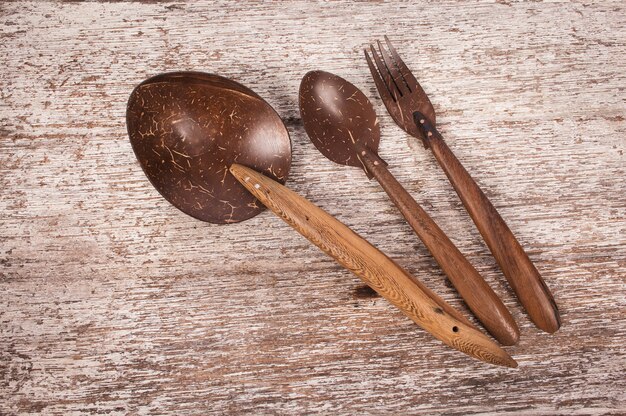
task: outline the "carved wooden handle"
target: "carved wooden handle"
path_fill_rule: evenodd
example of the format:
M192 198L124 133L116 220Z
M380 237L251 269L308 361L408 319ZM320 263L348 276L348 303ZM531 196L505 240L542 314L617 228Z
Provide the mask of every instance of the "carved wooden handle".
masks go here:
M477 271L435 222L396 179L388 170L384 161L368 148L362 145L355 145L361 160L371 175L375 177L430 252L471 310L489 332L503 345L513 345L519 340L519 330L512 316L500 299Z
M289 189L253 170L233 163L229 171L257 198L272 211L340 264L355 274L419 325L449 346L488 363L516 368L517 363L503 350L483 334L452 316L416 284L413 278L385 255L349 228L321 209Z
M499 265L512 288L531 319L537 327L551 334L560 328L560 318L558 308L548 288L534 265L493 205L479 187L446 144L436 128L424 117L416 113L415 119L425 138L425 143L430 147L438 162L443 169Z

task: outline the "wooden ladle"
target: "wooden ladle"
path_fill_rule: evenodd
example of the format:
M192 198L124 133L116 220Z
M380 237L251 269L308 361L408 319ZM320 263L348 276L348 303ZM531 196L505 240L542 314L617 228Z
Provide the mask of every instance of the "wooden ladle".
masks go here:
M518 365L505 351L476 329L455 310L407 273L389 258L332 216L278 182L286 179L291 159L289 138L286 128L274 110L256 94L239 84L215 75L195 73L170 73L151 78L138 86L132 93L128 103L127 122L131 144L144 171L157 190L179 209L199 219L216 223L241 221L261 212L258 200L340 264L351 271L422 327L449 346L488 363L511 367Z
M373 107L365 95L356 87L341 77L322 71L313 71L306 74L301 81L299 99L300 111L305 129L315 146L328 158L336 163L363 168L369 178L375 177L441 267L469 307L490 333L503 345L514 345L519 337L519 330L509 311L487 283L434 221L402 186L387 169L387 165L377 154L380 137L378 121Z

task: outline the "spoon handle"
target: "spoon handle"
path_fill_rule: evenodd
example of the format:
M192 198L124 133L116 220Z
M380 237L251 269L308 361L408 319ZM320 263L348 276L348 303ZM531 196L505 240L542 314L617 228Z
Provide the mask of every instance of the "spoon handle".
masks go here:
M377 292L393 304L424 329L449 346L485 362L503 366L516 367L517 363L500 347L483 334L452 316L415 283L413 278L388 257L342 223L306 199L276 182L253 170L234 163L229 169L236 179L266 206L301 234L344 267L354 273Z
M443 169L511 286L530 317L537 327L549 333L555 332L560 326L560 315L556 304L550 291L536 268L507 225L490 201L446 144L442 137L433 125L426 118L417 113L416 122L438 162Z
M367 170L380 184L435 259L471 310L489 332L503 345L513 345L519 340L519 328L510 313L500 299L472 265L434 221L387 169L386 163L367 147L356 143L356 147L360 158Z

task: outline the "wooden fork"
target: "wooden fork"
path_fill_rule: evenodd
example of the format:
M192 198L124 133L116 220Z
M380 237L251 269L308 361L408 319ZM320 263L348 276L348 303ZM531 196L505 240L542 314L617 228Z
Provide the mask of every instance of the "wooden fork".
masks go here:
M421 139L426 149L430 148L464 205L521 303L536 326L549 333L555 332L560 326L560 318L558 308L548 288L536 268L496 209L445 143L441 135L435 127L435 111L425 92L400 57L385 35L388 51L377 41L379 53L371 44L370 49L373 61L365 49L365 57L379 93L389 113L397 124L410 135Z

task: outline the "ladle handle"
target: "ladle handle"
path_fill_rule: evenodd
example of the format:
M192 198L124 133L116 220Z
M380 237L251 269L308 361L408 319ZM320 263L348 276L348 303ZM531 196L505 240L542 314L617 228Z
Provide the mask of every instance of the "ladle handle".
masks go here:
M517 363L501 348L482 333L460 321L450 314L415 283L413 278L388 257L342 223L309 201L278 183L253 170L233 163L229 171L257 198L272 211L319 248L332 257L341 265L355 274L382 296L396 306L416 323L449 346L488 363L516 368Z
M550 291L538 271L505 222L490 201L446 144L442 137L433 125L426 118L416 112L415 119L435 157L447 176L511 286L530 317L537 327L549 333L555 332L560 326L560 315L556 304Z
M513 345L519 340L519 330L517 324L504 304L478 272L434 221L387 169L386 164L378 155L363 145L357 145L356 149L362 162L371 175L376 178L396 206L435 259L471 310L489 332L503 345Z

